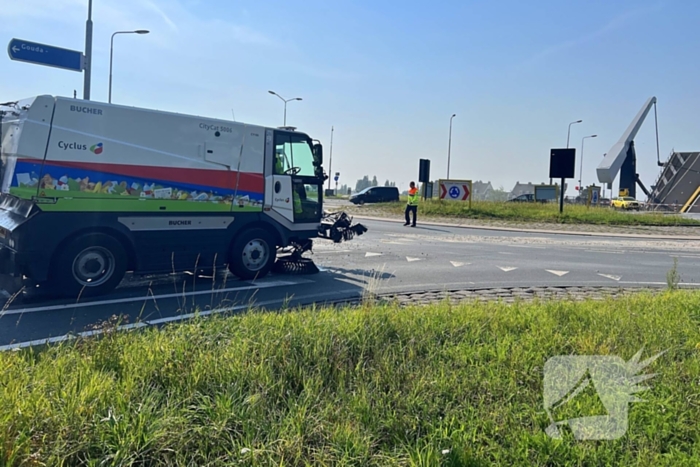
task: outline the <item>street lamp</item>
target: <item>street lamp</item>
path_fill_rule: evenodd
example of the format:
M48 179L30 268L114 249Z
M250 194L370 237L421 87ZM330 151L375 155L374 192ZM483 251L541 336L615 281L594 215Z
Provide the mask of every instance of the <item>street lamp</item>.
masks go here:
M273 91L267 91L271 94L276 96L281 99L284 103L284 125L286 128L286 111L287 103L291 101L300 101L303 99L301 98L294 98L285 100L285 99L278 94Z
M567 140L567 150L569 147L569 143L571 126L574 124L582 123L582 120L578 120L574 122L571 122L568 127Z
M456 114L453 114L450 118L450 127L449 131L448 148L448 155L447 176L448 181L449 179L450 164L451 150L451 141L452 125L452 121Z
M586 136L582 138L581 159L580 167L579 188L579 194L580 196L583 187L582 186L582 180L583 160L583 152L585 139L590 138L595 138L598 136L596 135L589 135L591 136Z
M113 52L113 43L115 35L120 34L137 34L141 35L150 33L148 30L135 30L133 31L120 31L113 33L111 37L110 54L110 61L109 84L109 97L108 102L111 103L112 87L112 74Z
M573 122L572 122L568 125L567 140L567 150L569 147L570 134L571 126L574 124L582 123L582 120L578 120ZM552 184L552 180L550 177L550 185Z

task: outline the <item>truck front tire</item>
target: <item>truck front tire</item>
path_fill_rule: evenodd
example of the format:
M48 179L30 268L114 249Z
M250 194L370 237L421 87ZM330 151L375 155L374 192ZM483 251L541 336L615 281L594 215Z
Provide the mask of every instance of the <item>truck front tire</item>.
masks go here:
M100 233L81 235L68 244L55 258L51 268L50 283L58 294L72 297L81 296L96 296L109 293L117 287L124 277L127 267L127 254L121 243L111 236Z
M256 228L249 231L243 232L233 243L231 250L231 255L229 265L230 272L243 280L248 280L263 277L269 273L273 266L276 258L276 245L273 236L266 230L260 228Z

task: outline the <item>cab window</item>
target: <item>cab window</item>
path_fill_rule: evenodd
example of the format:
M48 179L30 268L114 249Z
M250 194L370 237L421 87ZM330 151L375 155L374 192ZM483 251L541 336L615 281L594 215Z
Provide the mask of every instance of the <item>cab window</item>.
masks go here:
M298 134L283 132L277 132L275 138L275 158L276 156L274 171L276 173L284 173L291 169L297 168L290 174L301 176L307 176L311 177L315 176L314 161L311 142L306 136Z

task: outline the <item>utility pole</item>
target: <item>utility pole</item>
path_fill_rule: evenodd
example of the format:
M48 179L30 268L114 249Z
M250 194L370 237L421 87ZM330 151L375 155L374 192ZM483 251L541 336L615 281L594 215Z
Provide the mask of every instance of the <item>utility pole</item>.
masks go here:
M92 12L92 0L88 0L88 18L86 24L85 54L84 63L84 80L83 99L90 100L90 99L92 52L92 37L93 33Z
M447 175L447 179L449 180L450 165L451 147L451 143L452 125L452 121L456 114L453 114L450 118L450 125L448 143L448 154Z
M332 158L333 142L333 138L334 128L333 125L331 131L330 148L329 165L328 184L328 188L330 191L331 187L331 180L333 175L332 170Z

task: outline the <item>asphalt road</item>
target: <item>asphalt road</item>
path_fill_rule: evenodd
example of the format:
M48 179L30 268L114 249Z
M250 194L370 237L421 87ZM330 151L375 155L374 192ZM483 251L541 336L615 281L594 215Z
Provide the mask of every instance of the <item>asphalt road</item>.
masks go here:
M100 299L73 301L30 301L19 297L8 303L0 314L0 349L8 349L7 345L56 338L72 333L89 332L117 315L134 326L163 324L185 318L195 311L225 310L231 312L245 311L253 305L270 309L319 302L326 303L358 297L367 292L399 292L471 288L556 285L597 286L665 286L667 274L677 257L681 283L690 286L700 285L700 242L682 240L670 241L495 231L454 227L404 227L401 222L363 222L370 230L364 235L339 245L318 239L311 256L322 271L318 274L302 276L272 275L258 281L239 281L226 274L218 274L216 278L187 275L174 275L126 280L114 293Z

